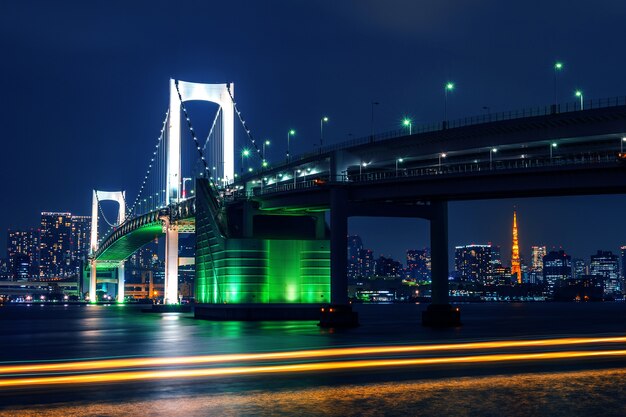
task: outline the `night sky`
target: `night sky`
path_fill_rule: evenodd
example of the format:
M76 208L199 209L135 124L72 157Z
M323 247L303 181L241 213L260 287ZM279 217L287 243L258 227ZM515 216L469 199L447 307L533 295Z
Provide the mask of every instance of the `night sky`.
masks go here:
M0 98L2 204L0 250L5 254L5 229L37 226L40 211L65 211L90 215L91 189L126 189L130 199L135 196L168 103L168 78L202 82L234 82L237 102L255 136L272 139L269 160L279 160L284 154L287 129L297 129L291 153L310 151L319 138L319 117L327 114L326 143L334 143L369 134L371 101L377 101L376 131L395 129L404 115L412 116L415 124L442 119L444 84L448 79L457 83L448 105L449 119L484 113L485 105L495 112L551 103L553 94L553 63L558 59L566 65L559 78L560 101L573 100L574 89L581 88L588 99L626 94L626 58L623 43L626 38L626 7L622 0L609 1L400 1L396 0L308 1L54 1L7 0L0 2L0 72L2 83ZM574 256L587 257L598 249L615 250L626 241L626 226L622 214L626 204L625 196L528 199L509 200L454 203L450 205L450 245L493 242L502 246L503 259L509 252L513 205L518 207L522 251L528 260L531 243L563 247ZM401 259L406 249L428 246L427 224L422 221L352 219L349 232L362 234L366 246ZM237 126L237 148L247 144L242 130ZM213 115L198 116L196 125L205 127Z

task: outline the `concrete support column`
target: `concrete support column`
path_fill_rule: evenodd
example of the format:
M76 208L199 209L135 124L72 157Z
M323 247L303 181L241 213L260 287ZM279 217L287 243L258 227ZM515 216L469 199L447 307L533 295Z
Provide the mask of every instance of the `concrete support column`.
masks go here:
M430 224L431 258L431 277L432 304L449 304L448 263L448 203L445 201L435 201L431 203L432 213Z
M96 289L97 281L96 262L93 258L91 261L90 259L90 273L89 296L89 300L91 303L95 303L97 301L96 297L97 297Z
M318 213L318 214L315 219L316 225L316 230L315 235L316 233L316 239L325 239L326 235L326 224L325 217L323 213Z
M125 290L124 285L125 287L125 270L124 261L122 261L118 267L118 290L117 301L118 303L122 303L124 302Z
M334 188L331 191L330 218L330 224L331 234L330 238L331 262L331 302L334 304L348 304L348 299L347 292L348 288L347 269L347 247L348 219L346 206L347 202L346 190Z
M427 310L422 312L422 323L427 326L440 327L451 327L461 325L460 316L460 309L449 304L448 258L448 224L447 201L433 201L431 204L430 228L431 248L431 270L432 274L431 289L432 296L431 303L427 308Z
M167 304L178 304L178 230L174 227L168 224L165 240L166 251L165 256L165 268L164 303Z

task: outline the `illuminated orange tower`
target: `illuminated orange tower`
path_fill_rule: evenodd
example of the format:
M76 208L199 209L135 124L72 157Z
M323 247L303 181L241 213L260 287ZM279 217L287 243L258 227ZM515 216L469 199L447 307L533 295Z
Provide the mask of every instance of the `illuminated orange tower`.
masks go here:
M518 232L516 216L516 211L514 211L513 226L513 239L512 243L511 266L511 275L516 274L517 282L520 283L522 282L521 266L519 250Z

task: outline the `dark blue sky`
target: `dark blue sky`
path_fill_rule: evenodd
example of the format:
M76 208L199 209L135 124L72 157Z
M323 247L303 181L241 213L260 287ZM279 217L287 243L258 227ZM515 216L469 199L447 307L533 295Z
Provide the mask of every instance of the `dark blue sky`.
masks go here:
M452 79L458 87L448 101L450 118L480 114L484 105L498 111L551 103L553 91L552 64L557 58L566 64L560 79L560 101L571 100L575 88L582 88L589 99L626 94L626 56L623 45L626 33L626 7L622 1L419 1L168 1L46 1L8 0L0 3L0 75L3 83L0 98L2 205L0 230L37 225L40 210L60 210L89 215L91 189L126 189L131 198L135 195L167 106L169 77L202 82L235 81L237 101L255 136L274 140L269 159L282 157L287 128L298 129L292 152L310 151L318 137L320 115L330 116L325 140L330 143L370 133L370 101L377 100L377 130L395 129L403 114L411 115L417 123L441 120L443 109L443 83ZM519 206L523 248L539 242L564 247L577 256L587 256L599 248L616 250L618 245L626 242L626 228L620 220L626 197L607 197L456 203L451 206L450 245L490 241L503 246L503 255L509 251L511 206ZM368 247L400 257L406 248L427 245L424 223L403 220L366 222L356 219L351 222L351 232L362 233ZM238 140L243 144L242 130L238 130ZM4 251L4 231L0 247Z

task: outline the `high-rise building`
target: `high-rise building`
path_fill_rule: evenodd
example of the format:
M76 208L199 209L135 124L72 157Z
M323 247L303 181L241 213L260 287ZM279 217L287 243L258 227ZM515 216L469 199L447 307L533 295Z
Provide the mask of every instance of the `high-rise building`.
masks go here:
M389 257L381 256L376 260L375 269L375 275L381 277L396 277L398 278L403 276L403 268L401 263Z
M626 245L622 246L620 246L619 250L620 260L621 260L620 264L620 268L622 280L622 291L626 290Z
M518 284L522 282L522 275L519 248L518 231L517 224L516 211L514 211L513 221L512 238L511 263L511 274L513 278L517 280Z
M348 263L347 267L348 269L347 273L349 279L356 279L359 275L359 251L363 249L363 245L362 240L359 235L352 235L348 237L348 247L347 245Z
M8 271L12 280L25 280L37 276L39 261L39 231L31 229L26 231L13 230L9 230L7 234L7 249Z
M74 274L80 275L82 267L87 261L89 255L90 245L91 216L84 216L72 215L71 218L72 229L71 234L71 239L72 265L74 270Z
M477 282L484 284L491 282L495 269L501 266L500 259L500 250L498 246L493 246L490 244L483 245L475 244L460 246L455 247L455 269L460 280L464 281Z
M531 267L533 271L542 272L543 270L543 258L547 253L546 246L531 246Z
M431 259L430 248L423 248L425 249L413 250L407 250L407 273L409 277L421 281L431 281Z
M357 269L358 277L368 278L374 275L375 271L375 262L372 250L368 249L360 249L358 256L358 267Z
M598 250L595 255L591 255L590 270L590 275L596 277L602 277L604 280L604 290L605 294L615 294L621 292L621 287L619 277L619 265L618 256L613 254L611 251L604 251Z
M547 255L543 257L543 277L545 285L546 284L548 293L553 296L555 287L559 286L566 280L571 278L572 271L571 264L571 256L568 255L562 250L557 251L550 251Z
M575 279L582 279L583 276L589 275L588 268L587 264L584 259L578 258L576 258L572 260L572 277Z
M71 213L51 212L41 212L40 240L40 278L47 278L58 277L62 278L71 276L74 272L72 266L72 218Z

